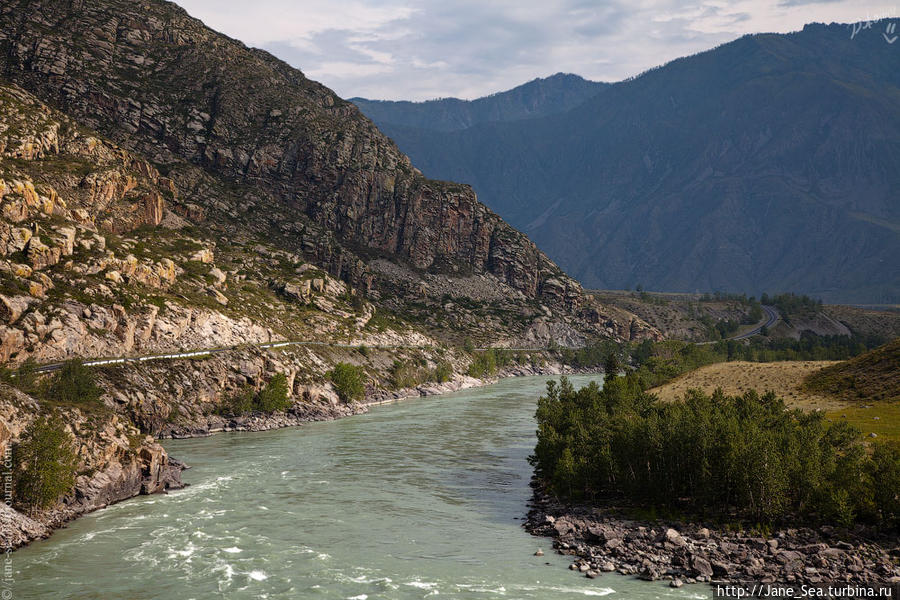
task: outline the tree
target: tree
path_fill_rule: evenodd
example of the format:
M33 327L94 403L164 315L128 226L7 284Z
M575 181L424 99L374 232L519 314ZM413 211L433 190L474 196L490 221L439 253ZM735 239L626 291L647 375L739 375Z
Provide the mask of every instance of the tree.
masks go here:
M15 502L19 507L33 511L47 508L57 502L59 498L74 486L78 461L73 438L66 432L61 419L56 416L37 417L23 433L19 441L13 448Z
M54 402L73 404L91 404L99 401L103 391L95 382L94 373L79 360L70 360L65 363L61 369L51 380L47 389L46 398Z
M607 357L604 364L604 369L606 377L616 377L621 369L621 364L617 356L614 352L610 352Z
M264 388L259 392L256 398L256 406L260 411L268 413L272 412L285 410L289 404L289 393L286 376L282 373L276 373L268 382Z
M327 374L341 400L346 403L361 401L365 395L365 374L362 368L348 363L341 362L336 364L332 370Z

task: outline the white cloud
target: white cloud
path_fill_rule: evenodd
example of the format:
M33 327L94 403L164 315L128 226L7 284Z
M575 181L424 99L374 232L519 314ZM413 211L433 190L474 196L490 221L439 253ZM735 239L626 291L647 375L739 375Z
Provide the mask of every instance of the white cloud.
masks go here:
M531 79L561 71L574 72L594 80L617 81L681 56L696 53L748 33L794 31L809 22L848 22L897 15L896 0L756 0L487 0L304 0L177 0L183 7L210 26L248 44L263 47L344 96L415 100L451 96L472 98L507 89Z

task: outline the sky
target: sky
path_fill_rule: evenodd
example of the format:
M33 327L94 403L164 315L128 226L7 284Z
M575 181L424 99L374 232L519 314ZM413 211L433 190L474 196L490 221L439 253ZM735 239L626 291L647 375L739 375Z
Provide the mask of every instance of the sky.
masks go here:
M690 2L674 0L252 0L174 0L213 29L270 52L346 98L358 96L374 99L423 100L444 97L475 98L508 89L530 80L560 72L574 73L595 81L616 82L679 57L705 50L748 33L795 31L808 22L855 22L899 15L900 0L706 0Z

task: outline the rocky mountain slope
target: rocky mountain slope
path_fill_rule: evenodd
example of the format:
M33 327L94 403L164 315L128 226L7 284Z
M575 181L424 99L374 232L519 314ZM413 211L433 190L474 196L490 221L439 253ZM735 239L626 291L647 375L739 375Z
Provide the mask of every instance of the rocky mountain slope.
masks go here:
M360 104L429 176L471 183L483 201L527 234L558 263L587 287L613 289L645 288L681 292L726 291L753 294L793 291L809 293L830 302L895 303L900 297L900 215L897 202L900 117L900 53L883 39L884 21L852 37L849 25L810 25L797 33L752 35L615 84L568 111L533 119L504 122L501 118L446 132L438 115L430 125L409 125L420 117L421 105L394 105L389 116L378 105Z
M210 220L239 222L243 228L276 237L286 247L314 256L361 287L377 277L359 261L369 255L386 255L406 261L411 267L458 273L490 273L526 296L570 306L578 302L579 288L527 240L482 206L468 187L429 181L419 175L404 155L351 105L275 58L211 31L173 4L163 2L135 3L111 0L99 3L77 3L66 7L54 2L12 2L2 8L2 74L115 140L143 153L166 173L183 196L199 206Z

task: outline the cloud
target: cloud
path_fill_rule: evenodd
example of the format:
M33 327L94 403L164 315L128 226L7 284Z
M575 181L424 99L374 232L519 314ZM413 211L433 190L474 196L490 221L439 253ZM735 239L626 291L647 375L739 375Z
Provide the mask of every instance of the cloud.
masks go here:
M594 80L617 81L684 55L696 53L748 33L799 30L806 22L853 22L896 13L894 0L875 0L862 7L858 0L559 0L333 0L257 0L251 3L235 0L177 0L186 10L217 30L269 51L346 97L419 100L451 96L472 98L507 89L529 80L562 71L576 73Z

